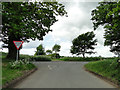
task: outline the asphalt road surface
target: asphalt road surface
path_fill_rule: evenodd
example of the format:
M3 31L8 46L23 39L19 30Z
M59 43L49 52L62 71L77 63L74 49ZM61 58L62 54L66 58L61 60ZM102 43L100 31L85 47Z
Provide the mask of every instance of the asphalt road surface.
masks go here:
M35 66L36 64L38 68L38 70L33 73L33 74L26 78L14 87L17 88L115 88L114 86L103 80L84 70L83 67L85 63L86 62L35 62Z

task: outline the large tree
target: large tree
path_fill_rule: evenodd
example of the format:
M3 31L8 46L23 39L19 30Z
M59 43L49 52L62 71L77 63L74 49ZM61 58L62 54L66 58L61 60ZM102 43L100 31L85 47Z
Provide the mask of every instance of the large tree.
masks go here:
M85 57L85 53L89 54L96 53L91 50L94 50L94 47L93 46L98 44L96 44L97 40L93 38L95 37L95 34L93 32L92 30L92 32L88 32L80 35L72 41L73 46L72 44L70 52L73 54L79 55L82 54L83 56L84 57Z
M28 39L36 40L34 39L43 40L43 36L45 36L49 31L53 31L50 28L50 26L54 24L57 21L56 16L61 15L59 16L63 16L67 14L65 10L63 5L57 2L3 2L2 5L3 5L2 14L2 26L3 24L2 32L1 37L2 35L2 41L6 44L8 44L8 53L7 57L10 58L16 58L16 52L17 52L15 47L13 43L13 41L22 41L27 42L30 40Z
M55 44L52 49L52 51L55 51L55 53L59 52L61 47L60 45L56 44Z
M91 20L93 21L94 29L95 30L101 25L103 25L105 30L105 32L104 36L105 40L104 45L106 46L110 46L110 51L113 52L119 56L120 56L120 2L100 2L98 6L92 11L92 16Z
M37 50L35 54L36 55L45 55L45 50L42 44L41 44L35 49Z

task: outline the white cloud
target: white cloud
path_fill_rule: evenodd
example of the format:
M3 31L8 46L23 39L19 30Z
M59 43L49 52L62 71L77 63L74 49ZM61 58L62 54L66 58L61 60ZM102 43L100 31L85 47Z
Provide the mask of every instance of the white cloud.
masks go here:
M71 55L70 52L70 48L72 45L72 43L67 41L68 42L61 42L60 44L61 48L60 51L61 49L60 54L62 56L70 56Z
M31 49L27 48L29 49L22 49L20 50L20 54L25 54L30 55L34 55L36 50L35 48L29 48Z

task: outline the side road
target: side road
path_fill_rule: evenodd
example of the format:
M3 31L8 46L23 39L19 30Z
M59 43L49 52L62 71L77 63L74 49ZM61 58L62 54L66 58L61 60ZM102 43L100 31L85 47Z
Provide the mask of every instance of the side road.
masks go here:
M114 86L104 81L88 72L86 72L83 68L83 67L86 62L34 62L34 63L38 68L38 70L30 76L25 79L21 82L14 87L16 88L115 88Z

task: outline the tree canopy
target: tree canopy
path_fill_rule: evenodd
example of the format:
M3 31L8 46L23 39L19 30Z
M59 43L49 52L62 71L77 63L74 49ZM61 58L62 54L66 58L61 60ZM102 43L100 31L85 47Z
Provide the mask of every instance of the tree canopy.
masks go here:
M45 55L45 50L42 44L41 44L35 49L37 50L35 54L36 55Z
M13 41L22 41L27 42L30 40L28 39L36 40L34 39L43 40L43 36L45 36L49 31L53 31L50 28L50 26L54 24L57 21L56 16L62 16L67 15L67 13L63 5L57 2L2 2L3 7L2 12L2 26L3 24L2 32L0 36L2 36L2 41L6 44L8 44L8 57L11 58L16 56L16 52L17 52L15 47L14 46Z
M92 19L93 23L94 30L96 30L100 25L104 26L105 32L104 36L105 40L104 45L106 46L110 46L110 51L113 52L119 56L120 56L120 2L100 2L98 6L97 5L96 9L93 10L91 15L92 15L91 21Z
M72 41L73 46L72 44L70 52L73 54L79 55L82 54L83 56L84 57L85 57L85 53L89 54L96 53L91 50L94 50L94 47L93 46L98 44L96 44L97 40L95 38L94 40L95 34L92 32L88 32L80 35Z
M55 53L59 52L61 47L60 45L56 44L55 44L52 49L54 52L55 50Z
M47 55L52 54L52 50L46 50L46 54L49 54Z

